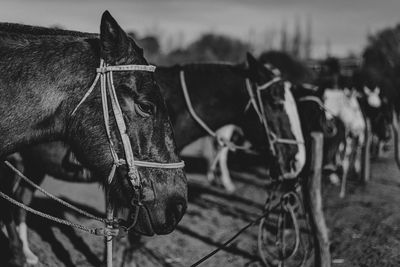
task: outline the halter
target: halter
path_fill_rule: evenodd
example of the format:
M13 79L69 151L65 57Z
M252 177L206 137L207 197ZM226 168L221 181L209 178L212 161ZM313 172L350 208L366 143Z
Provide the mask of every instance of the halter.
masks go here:
M154 162L135 160L130 140L127 133L127 129L119 103L113 81L113 72L118 71L138 71L155 72L155 66L147 65L130 65L108 66L102 58L100 61L100 67L96 69L97 74L93 83L71 114L72 117L92 92L100 79L100 85L102 101L104 123L111 154L113 158L113 163L108 178L108 184L112 182L115 175L116 168L126 164L128 168L128 177L133 189L137 196L137 200L133 200L132 205L141 206L142 180L138 172L137 167L157 168L166 169L179 169L184 167L184 163L183 161L175 163L164 163ZM119 158L111 138L111 134L109 112L107 100L107 91L110 98L113 114L117 124L118 130L123 146L125 157L124 159Z
M276 144L285 144L296 145L304 143L295 139L281 138L276 135L271 129L268 125L268 123L266 119L266 115L261 95L261 91L266 90L275 84L282 81L282 80L278 75L271 80L262 85L256 85L256 96L253 92L250 80L247 77L246 82L246 88L248 92L250 98L248 103L246 106L245 111L247 111L251 105L253 107L259 118L261 123L264 127L264 130L268 139L271 153L272 153L272 156L276 156L276 150L274 146Z

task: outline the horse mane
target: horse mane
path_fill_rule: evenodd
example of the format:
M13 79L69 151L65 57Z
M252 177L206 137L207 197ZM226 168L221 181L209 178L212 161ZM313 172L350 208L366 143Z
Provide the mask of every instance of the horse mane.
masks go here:
M268 51L264 52L260 55L259 60L262 64L270 64L281 72L283 77L288 80L295 84L302 83L310 83L315 79L314 74L304 63L288 54L284 52L280 51L276 51L272 50L273 51Z
M60 36L83 37L98 37L98 34L77 31L73 31L61 29L27 25L14 23L0 23L0 31L3 32L19 34L39 36Z

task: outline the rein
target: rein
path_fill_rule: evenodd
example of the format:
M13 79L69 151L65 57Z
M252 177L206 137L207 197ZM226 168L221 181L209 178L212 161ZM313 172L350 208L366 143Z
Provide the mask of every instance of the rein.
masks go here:
M282 245L281 248L282 253L278 256L278 260L281 265L277 266L283 266L284 261L295 256L300 246L302 246L302 237L300 231L300 226L298 221L299 217L295 215L297 208L301 211L303 216L305 216L305 210L302 204L302 200L300 198L295 188L294 190L283 194L278 201L274 200L275 194L268 194L263 213L251 221L239 230L230 238L215 249L198 260L189 266L191 267L195 267L200 265L216 254L220 251L226 249L231 243L248 229L254 225L259 224L258 231L258 247L261 261L267 266L270 266L264 251L262 250L264 246L262 240L264 228L267 228L266 223L271 213L278 212L278 223L277 227L278 231L276 235L276 241ZM283 251L285 244L284 236L282 235L286 225L284 220L286 216L289 216L293 225L293 229L295 233L295 243L288 256ZM273 192L277 192L277 188L273 188ZM306 254L303 258L302 262L305 262ZM290 202L294 200L294 204Z
M94 235L101 236L116 236L120 235L123 231L120 233L120 229L98 228L91 228L75 223L56 217L50 215L34 209L22 203L17 201L1 191L0 192L0 197L25 210L31 213L41 217L52 221L79 229ZM21 178L30 185L51 199L68 208L80 214L97 221L107 224L111 224L115 227L118 223L113 219L112 221L102 218L98 217L87 212L55 196L33 182L23 174L8 161L3 162Z

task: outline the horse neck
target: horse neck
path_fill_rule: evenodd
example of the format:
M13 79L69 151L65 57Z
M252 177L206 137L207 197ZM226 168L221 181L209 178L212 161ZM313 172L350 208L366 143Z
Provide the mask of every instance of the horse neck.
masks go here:
M340 114L344 104L344 95L341 91L334 89L329 89L325 90L325 97L324 95L325 101L324 100L325 104L326 107L332 115L337 116L341 116L341 114Z
M44 37L0 33L0 113L2 117L0 121L0 157L15 151L25 145L41 142L63 139L66 131L68 117L74 106L84 94L94 77L98 61L90 44L81 38L52 36Z
M156 76L170 111L170 117L174 127L177 144L179 151L188 144L208 134L195 120L194 120L187 107L182 90L180 78L180 71L183 70L185 74L185 81L190 99L197 115L214 131L227 124L238 124L249 99L245 86L244 69L242 75L239 67L227 65L219 66L203 64L189 66L164 68L157 68Z

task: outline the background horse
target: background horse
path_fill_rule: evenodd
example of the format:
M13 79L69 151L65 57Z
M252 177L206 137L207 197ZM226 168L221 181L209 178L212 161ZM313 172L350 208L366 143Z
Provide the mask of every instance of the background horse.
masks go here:
M126 208L134 214L138 208L130 203L132 199L139 197L130 184L127 167L117 168L115 177L109 185L107 181L109 173L114 161L110 151L109 142L105 132L99 88L88 96L73 116L73 111L94 81L101 58L109 65L148 65L143 56L143 51L126 34L107 11L102 16L99 37L85 34L67 35L54 35L36 34L35 27L25 26L26 32L13 31L10 24L1 24L0 37L0 112L2 116L0 120L0 159L26 146L45 141L62 140L71 145L74 152L82 163L95 174L105 187L115 208ZM126 130L136 159L164 162L175 162L179 161L171 126L165 105L158 86L151 73L138 71L127 71L114 74L113 81L127 125ZM144 234L165 234L171 232L182 217L186 209L187 191L186 178L182 169L159 169L137 168L144 191L153 192L158 198L148 200L140 210L137 222L134 226L135 230ZM113 133L111 139L119 155L123 150L117 136L116 121L111 121L110 128ZM17 241L11 245L14 251L21 245L15 233L9 233L10 239ZM3 209L6 222L10 222L12 216L4 213L11 209ZM18 257L13 257L12 263L19 264ZM128 224L132 223L134 219L129 217Z
M358 100L359 99L360 106L365 116L369 121L371 130L373 137L372 155L376 157L379 155L380 148L382 143L387 143L391 137L391 127L393 119L392 115L393 115L392 109L387 98L384 94L384 92L379 86L377 81L373 78L374 76L370 74L368 69L362 68L360 70L355 72L351 78L348 88L355 88L359 94Z
M338 135L344 137L344 139L339 138L339 142L335 142L333 146L327 147L327 150L331 150L333 151L332 155L336 154L341 159L332 164L339 164L343 172L342 177L342 184L340 196L344 198L346 180L351 167L354 167L356 173L360 174L361 164L360 158L361 154L361 146L363 145L365 137L365 126L366 128L365 120L356 96L356 92L348 89L343 90L337 89L326 89L324 93L325 105L329 115L328 119L335 119L340 121L343 125L344 131L344 135ZM337 129L342 129L338 124ZM337 139L338 136L334 137Z

